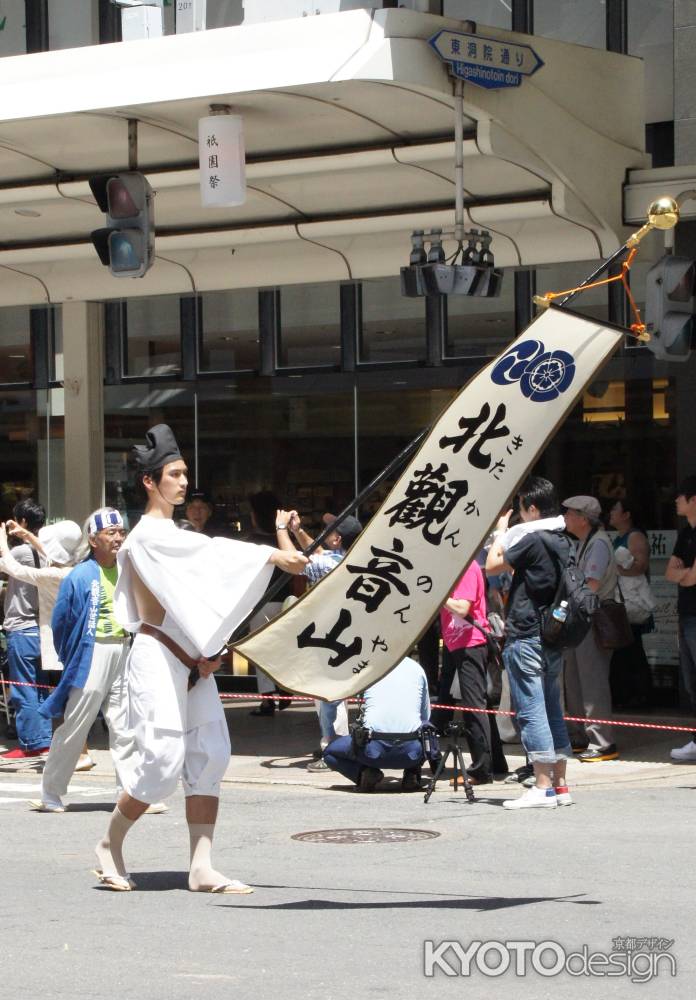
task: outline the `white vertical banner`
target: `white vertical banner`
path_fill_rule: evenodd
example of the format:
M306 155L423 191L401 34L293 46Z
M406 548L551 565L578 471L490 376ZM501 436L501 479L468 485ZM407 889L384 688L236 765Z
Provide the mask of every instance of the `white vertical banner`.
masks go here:
M237 651L267 672L279 684L296 693L332 700L348 697L378 681L407 654L478 551L504 506L586 387L623 339L623 330L553 306L541 314L520 337L475 376L441 414L411 462L343 561L289 610L236 646Z
M201 199L203 207L225 207L241 205L246 199L245 152L243 129L243 120L239 115L219 114L199 119L198 133Z

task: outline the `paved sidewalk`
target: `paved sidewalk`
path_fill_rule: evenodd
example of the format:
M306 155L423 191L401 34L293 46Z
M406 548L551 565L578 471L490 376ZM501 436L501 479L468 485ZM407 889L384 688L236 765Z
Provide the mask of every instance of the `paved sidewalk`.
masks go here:
M319 726L314 708L308 704L297 704L271 717L254 717L249 714L258 702L252 695L246 699L226 699L224 703L232 740L232 754L224 783L301 786L320 789L351 786L351 782L335 772L308 772L306 767L319 743ZM677 777L696 777L696 763L679 765L670 763L669 750L688 741L689 734L616 727L616 739L621 755L619 760L585 765L576 760L570 761L568 771L569 784L575 788L634 783L656 783ZM91 754L98 764L89 774L102 779L113 779L113 768L102 723L97 723L90 736ZM688 725L690 721L667 712L665 716L618 716L621 720ZM506 797L516 794L516 786L497 782L484 788L487 795ZM525 762L520 746L509 744L504 746L510 770ZM401 774L387 772L387 787L399 788ZM42 765L37 764L21 768L36 773ZM13 773L20 768L11 766Z

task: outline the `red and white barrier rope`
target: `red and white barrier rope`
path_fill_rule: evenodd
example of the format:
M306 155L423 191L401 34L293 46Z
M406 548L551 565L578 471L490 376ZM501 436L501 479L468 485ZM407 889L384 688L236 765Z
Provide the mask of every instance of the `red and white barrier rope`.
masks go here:
M564 720L584 724L589 722L627 728L633 728L691 733L696 730L696 721L692 727L660 723L649 723L634 721L627 721L612 719L602 719L571 716L564 716ZM309 696L247 693L235 694L221 693L220 697L222 701L235 700L253 701L266 700L274 700L311 704L316 700ZM497 709L486 709L468 706L431 703L431 708L439 708L448 710L514 717L516 712ZM33 687L39 689L54 690L53 686L49 685L34 684L27 682L16 682L0 679L0 685L11 687ZM360 704L362 699L356 698L344 699L351 704Z

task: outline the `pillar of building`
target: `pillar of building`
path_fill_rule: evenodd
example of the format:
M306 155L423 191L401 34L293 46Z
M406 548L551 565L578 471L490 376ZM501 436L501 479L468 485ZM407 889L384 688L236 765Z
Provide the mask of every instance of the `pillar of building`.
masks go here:
M675 166L684 166L696 163L696 107L693 102L696 89L696 0L675 0L674 9L674 124ZM677 479L696 472L696 443L692 428L693 399L696 388L696 358L694 354L686 364L672 366L676 377L677 443ZM675 231L675 252L680 255L696 257L696 221L681 221Z
M65 302L62 308L64 376L65 442L65 513L67 517L80 523L104 502L104 424L103 403L104 337L103 306L97 303L81 302Z

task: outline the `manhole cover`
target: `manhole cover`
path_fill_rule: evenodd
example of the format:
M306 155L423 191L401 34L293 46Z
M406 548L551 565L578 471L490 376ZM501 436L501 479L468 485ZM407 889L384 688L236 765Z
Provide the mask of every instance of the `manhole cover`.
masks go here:
M415 829L393 828L349 828L341 829L309 831L292 835L292 839L305 842L318 843L348 844L355 843L401 843L432 839L440 836L439 832Z

